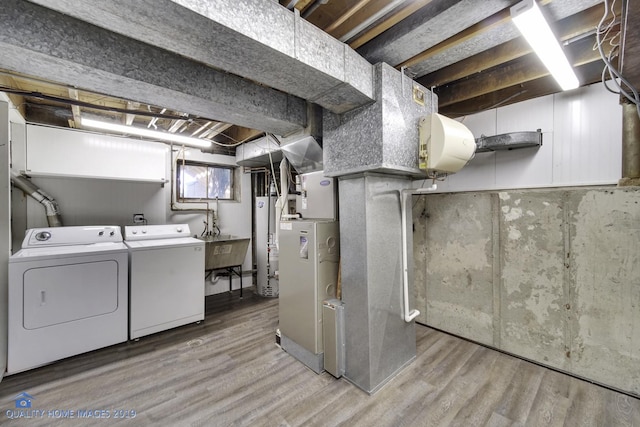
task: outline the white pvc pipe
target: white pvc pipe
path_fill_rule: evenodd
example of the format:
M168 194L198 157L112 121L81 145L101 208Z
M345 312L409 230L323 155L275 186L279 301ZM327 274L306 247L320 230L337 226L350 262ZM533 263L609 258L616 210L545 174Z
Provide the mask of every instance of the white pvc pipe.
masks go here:
M420 311L416 309L410 310L409 305L409 296L408 263L407 234L407 203L408 195L415 194L420 194L435 191L438 186L434 183L431 187L427 188L398 190L400 198L401 210L402 244L402 252L403 274L402 284L403 300L403 311L402 316L405 322L409 323L410 322L420 315Z

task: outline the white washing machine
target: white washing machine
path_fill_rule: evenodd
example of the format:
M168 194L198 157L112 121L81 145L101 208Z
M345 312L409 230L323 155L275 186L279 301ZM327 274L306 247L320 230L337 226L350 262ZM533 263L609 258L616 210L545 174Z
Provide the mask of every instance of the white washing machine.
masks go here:
M203 241L189 236L190 232L188 225L184 224L164 225L125 226L125 244L129 247L130 314L129 337L133 339L190 323L198 322L204 319L205 292L204 281L204 268L205 250Z
M111 345L127 341L128 308L128 258L127 247L123 244L120 228L116 226L82 226L74 227L28 229L21 250L9 258L8 351L7 373L12 374L30 369L68 357Z

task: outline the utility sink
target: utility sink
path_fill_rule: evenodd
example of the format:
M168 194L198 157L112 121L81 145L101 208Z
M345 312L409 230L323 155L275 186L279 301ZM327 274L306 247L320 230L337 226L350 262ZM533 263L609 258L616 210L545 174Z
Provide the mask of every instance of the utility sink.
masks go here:
M211 270L232 267L242 265L247 251L250 239L229 235L220 235L216 236L198 237L205 242L205 270Z

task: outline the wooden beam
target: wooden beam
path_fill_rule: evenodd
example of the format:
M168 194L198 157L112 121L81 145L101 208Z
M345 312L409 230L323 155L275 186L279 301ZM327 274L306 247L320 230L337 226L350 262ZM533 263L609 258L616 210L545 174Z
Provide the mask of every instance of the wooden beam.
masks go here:
M409 67L425 61L429 58L437 54L447 50L457 45L475 37L511 20L509 7L504 9L445 40L405 61L396 65L396 68ZM552 0L541 0L537 2L541 7Z
M549 75L548 71L535 54L531 53L508 63L494 67L486 71L442 87L438 92L440 107L446 106L502 89L537 79ZM575 67L600 60L599 52L592 50L594 37L589 37L573 44L569 47L568 56L571 64Z
M207 139L211 139L217 135L222 133L233 125L226 123L219 122L212 126L206 131L200 135L200 138Z
M227 130L224 135L229 137L232 141L237 142L245 142L264 134L265 132L254 129L238 126L233 126Z
M356 49L374 38L383 32L395 25L421 8L432 2L432 0L417 0L411 2L406 6L399 10L384 21L368 30L352 41L349 45L352 49Z
M504 9L499 12L441 42L403 62L396 65L396 68L409 67L425 61L431 57L447 50L459 44L471 39L500 25L510 20L510 14L509 9Z
M314 0L300 0L296 3L295 8L296 9L300 11L300 13L302 13L312 4Z
M452 118L473 114L495 108L504 106L534 98L559 92L558 86L552 76L548 75L541 78L482 95L471 99L439 108L439 113ZM575 68L575 72L583 85L588 85L600 81L603 62L599 60Z
M360 0L346 12L331 24L323 30L328 33L333 35L332 32L340 26L352 16L361 9L373 0Z
M126 106L126 108L132 110L136 110L140 107L140 103L138 102L127 101ZM125 125L132 125L136 116L135 114L127 114L129 113L125 114Z
M500 64L510 61L531 53L531 48L523 38L519 37L451 65L421 77L417 81L426 87L439 86L488 69ZM566 18L553 24L554 29L560 40L566 41L594 30L602 15L602 5L598 5Z
M25 98L21 95L6 93L6 94L23 118L26 118ZM9 88L19 88L19 86L13 77L9 75L0 74L0 85Z
M73 122L70 121L69 125L73 128L80 128L81 122L81 114L80 107L76 105L71 105L71 108L73 116ZM69 97L74 100L79 100L78 90L69 88L68 93Z

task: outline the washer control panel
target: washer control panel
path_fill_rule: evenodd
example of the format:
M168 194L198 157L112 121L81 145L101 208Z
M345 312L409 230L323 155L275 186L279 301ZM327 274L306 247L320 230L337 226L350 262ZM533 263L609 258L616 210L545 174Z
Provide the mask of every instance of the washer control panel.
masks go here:
M55 246L86 245L98 243L123 242L121 231L119 226L68 226L66 227L36 228L27 230L22 245L22 249L31 248Z
M129 226L125 226L124 236L125 240L131 241L140 240L165 239L184 237L190 237L190 230L188 224L167 224L165 225L151 225Z

